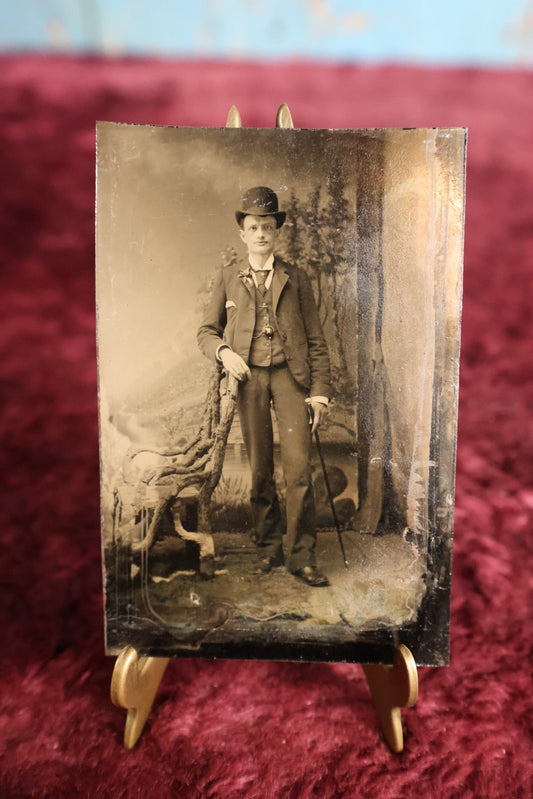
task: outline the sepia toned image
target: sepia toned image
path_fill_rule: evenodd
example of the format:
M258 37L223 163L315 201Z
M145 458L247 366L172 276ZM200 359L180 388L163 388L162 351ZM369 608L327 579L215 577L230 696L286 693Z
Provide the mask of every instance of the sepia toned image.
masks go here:
M141 654L389 662L397 644L407 644L419 665L447 664L463 245L465 131L461 129L321 130L176 128L103 123L97 127L97 294L102 530L107 652L117 655L129 643Z

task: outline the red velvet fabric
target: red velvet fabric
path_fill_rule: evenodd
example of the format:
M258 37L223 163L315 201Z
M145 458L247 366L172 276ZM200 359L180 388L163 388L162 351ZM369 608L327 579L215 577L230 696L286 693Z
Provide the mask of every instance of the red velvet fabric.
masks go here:
M531 665L532 623L532 411L531 324L533 237L533 73L287 64L283 66L7 56L0 59L0 241L3 307L1 333L3 499L1 592L2 661L0 695L0 795L8 797L268 797L485 797L531 797L533 772ZM178 660L171 662L140 745L131 754L121 747L125 712L109 703L113 659L104 657L100 566L94 302L94 122L100 119L183 125L224 125L229 105L237 103L246 126L272 126L279 102L288 101L297 127L336 127L466 125L469 129L464 312L450 669L421 669L419 702L404 714L406 752L396 757L382 744L360 666Z

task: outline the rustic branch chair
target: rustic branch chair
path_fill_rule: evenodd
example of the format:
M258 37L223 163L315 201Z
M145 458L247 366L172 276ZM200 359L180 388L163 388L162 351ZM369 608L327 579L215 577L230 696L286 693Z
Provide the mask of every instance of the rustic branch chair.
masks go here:
M146 553L155 541L157 531L165 516L171 513L176 534L185 541L196 542L200 551L200 573L205 577L212 577L214 573L214 543L209 531L209 509L211 496L219 481L221 475L227 441L234 415L237 392L237 382L235 378L224 375L218 368L212 375L206 400L201 424L197 433L185 446L163 450L147 447L131 447L126 454L122 476L127 475L131 471L129 467L140 454L150 452L160 457L164 462L150 468L145 468L136 484L135 501L131 502L135 516L142 519L140 540L131 541L131 551ZM182 494L187 490L189 498L192 492L198 503L198 525L204 532L185 530L181 517ZM113 534L114 540L121 521L124 502L120 486L115 486L114 493ZM151 517L147 510L153 510ZM123 476L123 483L128 481Z

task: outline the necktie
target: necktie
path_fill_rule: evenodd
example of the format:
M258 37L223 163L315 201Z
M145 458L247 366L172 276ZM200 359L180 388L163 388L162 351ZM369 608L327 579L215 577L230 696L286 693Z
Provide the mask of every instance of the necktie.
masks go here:
M257 283L258 290L263 297L266 293L266 288L265 284L267 277L269 273L269 270L255 270L255 275Z

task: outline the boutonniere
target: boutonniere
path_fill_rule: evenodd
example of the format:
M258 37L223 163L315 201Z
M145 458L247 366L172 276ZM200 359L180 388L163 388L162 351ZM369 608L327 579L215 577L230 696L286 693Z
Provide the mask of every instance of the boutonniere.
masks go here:
M251 269L249 268L246 270L240 270L238 273L238 277L242 279L251 279Z

